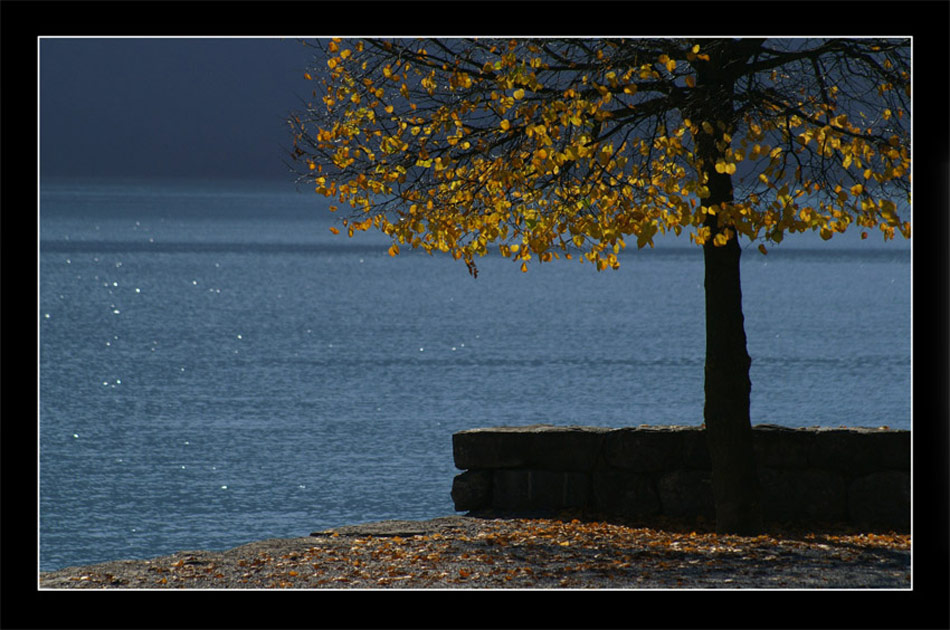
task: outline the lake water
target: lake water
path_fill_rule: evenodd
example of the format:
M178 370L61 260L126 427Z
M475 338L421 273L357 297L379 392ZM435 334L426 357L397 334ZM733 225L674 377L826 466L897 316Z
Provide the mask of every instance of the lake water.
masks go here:
M275 184L57 183L42 186L40 213L39 395L40 569L128 558L144 558L190 549L224 549L262 538L302 536L321 528L391 518L421 519L455 513L449 492L455 474L450 436L461 429L538 423L619 427L646 424L698 425L702 422L704 333L702 253L684 238L642 251L624 252L621 270L597 273L590 265L563 261L519 271L518 265L496 256L480 260L477 281L452 258L408 252L391 259L381 235L333 236L324 198ZM792 426L911 426L910 247L872 237L866 241L791 239L764 257L750 247L743 258L743 296L752 372L752 422Z

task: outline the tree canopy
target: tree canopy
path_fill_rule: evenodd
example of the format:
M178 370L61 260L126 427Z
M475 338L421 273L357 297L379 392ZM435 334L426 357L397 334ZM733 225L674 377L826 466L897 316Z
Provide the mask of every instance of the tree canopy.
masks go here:
M613 39L543 38L539 39L322 40L313 44L320 49L319 62L305 77L315 83L312 102L291 117L296 171L320 193L351 209L341 224L348 233L376 228L392 237L391 256L403 246L450 253L476 273L475 260L496 245L500 254L522 263L568 258L591 262L601 269L619 267L619 253L630 243L651 247L657 234L687 232L693 243L720 246L739 235L758 242L761 252L791 233L815 230L826 240L856 225L864 238L874 229L890 240L898 232L909 239L910 165L910 41L885 39ZM715 176L729 176L731 195L710 195Z
M311 104L291 118L298 175L351 211L342 222L349 235L375 227L391 237L393 257L405 246L450 253L477 276L476 259L494 248L528 270L528 262L577 257L602 269L620 267L620 252L635 239L638 248L652 245L657 234L686 232L702 248L705 272L706 341L704 414L719 532L758 533L762 528L759 481L751 433L749 367L740 282L740 238L758 242L761 253L793 232L816 231L826 240L852 227L880 230L887 241L898 232L910 237L910 222L899 215L910 205L910 45L905 39L607 39L545 38L501 40L461 39L324 41L322 67L305 76L318 82Z

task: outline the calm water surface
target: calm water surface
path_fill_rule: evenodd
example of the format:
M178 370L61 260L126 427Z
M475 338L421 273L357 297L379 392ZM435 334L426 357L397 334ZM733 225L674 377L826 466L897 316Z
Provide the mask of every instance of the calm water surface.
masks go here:
M619 427L643 424L701 424L704 333L701 253L684 239L624 256L621 271L599 273L574 261L534 267L524 275L514 263L495 257L482 260L477 281L449 257L410 253L390 258L380 235L333 236L323 197L272 185L89 183L53 183L42 189L40 221L40 569L126 558L144 558L186 549L223 549L261 538L300 536L319 528L389 518L426 518L453 513L451 434L472 427L541 423ZM907 245L871 243L787 243L764 257L749 247L742 261L744 304L752 365L752 423L910 428L910 257Z

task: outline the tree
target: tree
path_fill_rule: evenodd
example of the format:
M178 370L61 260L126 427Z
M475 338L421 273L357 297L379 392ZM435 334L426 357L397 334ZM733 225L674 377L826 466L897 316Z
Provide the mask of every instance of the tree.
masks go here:
M373 228L392 237L391 256L405 246L449 253L477 277L477 259L493 249L521 264L576 258L601 270L620 267L620 253L634 237L638 248L652 245L657 233L686 233L704 251L706 304L705 419L719 532L754 533L762 528L749 410L750 379L741 301L740 238L758 242L762 255L791 232L817 231L827 240L851 227L880 230L885 240L910 235L910 223L899 216L909 207L910 44L906 39L558 39L322 40L318 60L306 79L318 82L313 103L291 116L297 175L351 210L341 224L349 235Z

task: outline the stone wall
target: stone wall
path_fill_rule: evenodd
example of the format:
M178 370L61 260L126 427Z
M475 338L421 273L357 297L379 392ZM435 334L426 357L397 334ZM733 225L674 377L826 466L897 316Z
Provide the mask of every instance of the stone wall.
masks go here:
M453 480L452 496L457 511L527 513L569 511L639 520L660 516L714 521L709 458L704 428L679 426L623 428L532 426L471 429L452 435L455 466L464 471ZM910 432L884 429L794 429L770 425L752 427L766 521L804 524L843 523L864 527L910 531Z

